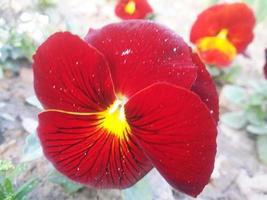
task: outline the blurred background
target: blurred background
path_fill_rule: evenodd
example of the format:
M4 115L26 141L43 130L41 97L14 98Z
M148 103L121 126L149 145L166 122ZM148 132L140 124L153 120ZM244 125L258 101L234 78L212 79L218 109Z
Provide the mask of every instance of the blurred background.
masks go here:
M50 164L44 158L35 134L37 123L37 115L41 108L34 95L32 71L31 67L32 57L37 47L50 35L55 32L67 30L78 35L83 38L90 28L99 28L109 23L122 21L114 12L117 0L0 0L0 179L1 187L11 188L10 195L17 192L21 197L35 200L92 199L145 199L146 194L149 189L154 199L193 199L187 196L172 190L164 180L154 171L148 177L148 182L130 191L106 190L102 191L84 188L66 179L53 170ZM265 63L265 56L264 51L267 47L267 0L244 0L253 10L258 21L254 30L254 39L248 47L244 55L238 55L232 64L232 67L224 72L227 76L222 78L215 75L218 71L210 70L217 79L220 96L221 115L223 119L219 124L218 151L215 167L211 182L197 199L210 200L267 200L267 120L265 115L266 111L267 87L263 72L263 67ZM217 3L238 1L194 0L181 1L173 0L148 0L155 14L154 21L165 25L181 36L190 46L189 34L197 15L210 6ZM252 94L255 101L259 101L260 105L264 105L263 110L247 114L242 106L248 94ZM264 115L261 120L266 123L256 130L251 130L245 125L254 120L258 123L258 115ZM251 119L244 122L245 117ZM260 94L255 92L260 90ZM5 181L7 176L9 181Z

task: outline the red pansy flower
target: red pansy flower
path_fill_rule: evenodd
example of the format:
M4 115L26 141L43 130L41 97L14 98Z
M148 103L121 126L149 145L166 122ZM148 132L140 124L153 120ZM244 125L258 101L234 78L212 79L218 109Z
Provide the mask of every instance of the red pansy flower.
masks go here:
M264 75L267 80L267 49L265 49L265 60L264 71Z
M124 19L144 19L150 15L151 13L152 15L153 10L147 1L148 0L119 0L119 1L116 6L115 11L116 15L121 18Z
M204 62L208 64L213 64L222 67L229 65L238 53L243 53L248 45L253 39L253 30L255 23L255 17L252 11L246 4L242 3L236 3L228 4L226 3L213 6L202 12L198 17L196 21L192 27L190 35L190 40L197 46L197 51Z
M60 172L75 181L97 188L126 188L132 186L154 167L158 170L167 181L175 188L193 196L197 196L208 182L213 168L216 151L216 129L218 118L218 99L214 83L196 54L192 54L191 50L180 37L168 29L148 21L128 21L109 25L97 30L90 30L84 41L77 36L67 32L56 33L47 39L38 49L34 57L33 69L34 73L34 85L36 94L46 110L39 114L38 134L46 156Z

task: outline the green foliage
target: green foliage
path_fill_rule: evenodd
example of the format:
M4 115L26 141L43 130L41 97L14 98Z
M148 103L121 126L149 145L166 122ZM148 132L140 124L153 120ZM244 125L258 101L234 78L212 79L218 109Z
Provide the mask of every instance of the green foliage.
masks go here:
M50 174L48 179L53 183L58 184L62 186L66 192L71 194L76 192L83 188L84 186L81 185L72 181L66 177L60 174L55 170Z
M138 199L147 200L152 200L152 189L147 178L145 176L144 178L140 180L140 181L130 188L122 191L123 199L126 200L134 200Z
M232 66L225 68L219 68L215 66L211 65L209 66L207 66L207 68L209 72L214 79L218 85L223 85L227 83L234 83L235 79L237 78L240 73L241 69L239 66Z
M240 109L240 111L237 111L225 113L221 116L221 122L232 128L237 129L245 128L247 132L252 133L250 134L256 135L257 139L257 147L260 160L267 164L267 118L267 80L259 80L257 81L249 81L247 91L246 93L245 89L239 86L225 86L229 88L223 89L223 94L230 102L236 104Z
M259 157L260 160L267 165L267 135L263 135L265 136L258 136L257 139L257 149Z
M26 99L26 103L28 103L28 104L38 108L41 110L43 110L43 108L41 104L37 98L36 96L31 96Z
M38 137L37 139L37 134L35 131L34 133L30 133L26 138L24 147L23 152L22 160L25 162L26 161L32 161L37 159L43 156L43 155L40 143Z
M233 85L228 85L224 87L225 97L232 102L236 104L238 104L243 103L246 99L246 92L244 88L239 86Z
M247 3L254 11L258 22L262 21L266 19L267 7L267 1L265 0L243 0L243 2Z
M16 185L12 182L16 182L15 178L21 174L25 169L25 165L19 165L15 167L10 161L4 160L0 160L0 199L3 200L25 200L27 199L27 195L36 188L39 182L38 178L33 178L27 181L23 184L19 186Z
M46 37L51 34L56 27L53 27L50 23L51 19L49 17L45 12L46 8L54 6L57 2L57 0L37 0L32 3L23 5L24 7L18 10L14 9L10 4L5 5L8 15L4 14L0 16L0 78L3 77L4 72L7 71L11 72L15 75L19 70L21 64L19 61L23 60L26 61L31 62L33 53L34 53L38 45L43 42Z
M55 6L57 2L57 0L38 0L38 7L41 9L45 9Z
M247 4L253 9L256 16L257 22L260 22L266 19L267 7L267 1L265 0L240 0L243 2ZM206 0L208 5L212 5L224 2L226 1L220 0ZM236 1L239 2L241 1Z
M230 127L235 129L239 129L243 128L246 125L247 121L245 117L244 119L244 113L243 111L239 111L237 112L232 112L226 113L222 115L220 120L225 124L226 124Z
M1 71L2 74L4 70L9 70L14 72L18 71L19 65L13 61L20 59L25 59L31 62L31 58L35 50L37 45L35 41L30 36L30 35L25 32L20 33L16 26L15 27L8 25L5 23L1 26L0 24L0 32L4 32L8 36L6 37L2 37L0 36L0 48L0 66L2 73Z

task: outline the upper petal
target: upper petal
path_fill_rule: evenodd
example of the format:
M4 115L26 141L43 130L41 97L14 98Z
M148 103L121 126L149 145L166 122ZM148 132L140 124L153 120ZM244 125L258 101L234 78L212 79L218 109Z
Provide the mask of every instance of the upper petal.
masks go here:
M110 65L111 73L114 82L114 86L117 93L122 93L128 97L134 94L138 91L154 83L162 81L172 83L183 87L190 88L195 80L197 70L192 61L191 56L191 52L189 48L186 44L180 37L170 30L160 25L144 20L127 20L127 21L113 24L103 27L102 29L90 31L86 37L86 41L94 46L105 55Z
M77 112L92 112L102 110L111 104L115 100L115 95L109 69L105 58L93 47L89 45L79 38L79 37L67 32L58 32L49 37L38 49L33 58L34 84L36 94L40 101L46 109L56 109Z
M198 68L198 73L197 78L192 87L191 90L196 93L207 106L209 109L216 123L218 122L219 118L219 109L218 94L216 88L216 86L213 80L206 69L205 65L202 63L200 59L196 53L192 54L192 58L194 62Z
M175 188L193 196L197 196L203 189L205 185L209 182L210 176L213 170L214 162L216 151L216 138L217 132L215 123L211 115L209 110L196 94L188 90L176 86L164 84L156 84L145 89L133 96L125 106L127 119L131 127L133 127L132 133L135 138L153 164L167 181Z
M193 25L191 30L190 37L191 42L195 43L201 38L209 36L214 36L218 34L222 29L227 29L229 34L228 33L229 40L237 49L239 53L244 51L249 43L253 40L253 29L255 25L255 17L252 10L244 3L235 3L229 4L225 3L221 4L212 6L201 13Z
M43 149L45 155L52 163L57 170L69 178L80 183L99 188L117 188L121 189L131 186L143 177L152 167L151 162L147 159L142 150L137 144L130 134L125 139L120 139L99 126L100 124L99 116L94 114L90 115L75 115L62 112L47 111L39 114L39 120L38 133Z

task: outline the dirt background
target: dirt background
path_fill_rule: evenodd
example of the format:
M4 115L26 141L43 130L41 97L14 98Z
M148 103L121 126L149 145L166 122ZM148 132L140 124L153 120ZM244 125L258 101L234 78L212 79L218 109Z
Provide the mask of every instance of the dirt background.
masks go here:
M219 128L218 141L218 151L215 168L210 184L208 185L197 199L202 200L267 200L267 167L261 164L258 160L255 147L255 140L244 131L235 131L219 123ZM39 109L27 104L25 101L27 97L34 95L32 84L32 73L30 65L22 64L19 76L0 80L0 153L1 159L9 159L16 163L20 162L23 146L25 142L25 138L29 133L23 128L22 123L24 118L30 118L36 121ZM112 22L121 21L114 14L114 9L115 1L111 0L107 1L103 0L68 0L64 1L59 1L58 6L49 12L58 14L62 20L72 24L71 31L84 37L89 27L97 28ZM68 195L60 186L50 183L45 177L50 168L49 163L44 159L38 159L30 163L30 168L27 172L26 176L19 177L18 181L23 182L28 176L37 175L43 178L39 186L30 194L30 199L35 200L72 200L76 199L83 200L87 199L89 200L98 199L102 200L121 199L121 191L116 190L98 191L91 189L85 189L73 195ZM190 28L196 17L203 9L207 7L207 1L201 1L189 0L185 1L171 0L151 0L150 2L153 6L157 15L156 21L169 27L179 34L188 42ZM236 81L243 84L248 79L262 78L262 68L264 61L264 48L267 47L267 21L259 23L255 30L255 38L247 50L249 57L239 56L234 63L243 67L242 74ZM18 10L23 10L32 4L32 1L26 0L22 0L10 1L0 0L0 5L11 1L11 6ZM192 198L174 191L173 192L173 199L188 200ZM55 20L54 25L57 30L65 30L69 27ZM228 109L228 105L222 101L221 105L224 109ZM162 190L160 186L157 190Z

